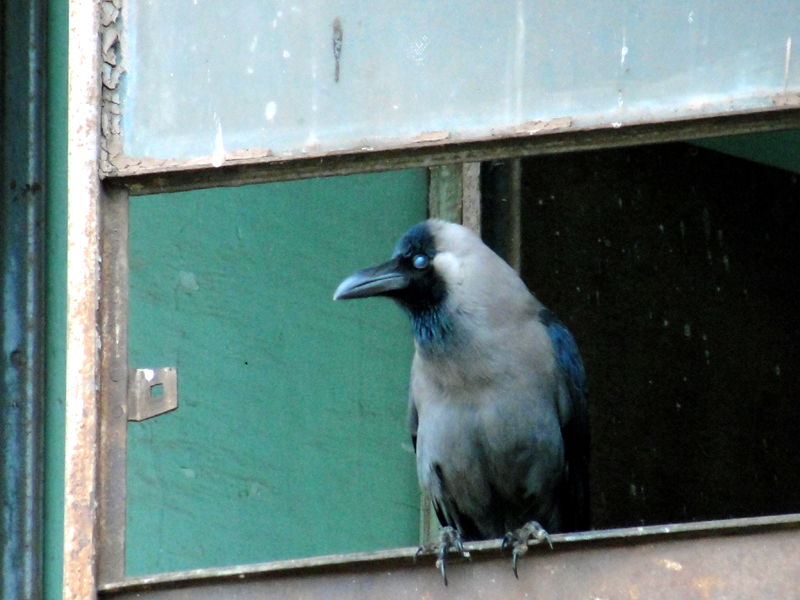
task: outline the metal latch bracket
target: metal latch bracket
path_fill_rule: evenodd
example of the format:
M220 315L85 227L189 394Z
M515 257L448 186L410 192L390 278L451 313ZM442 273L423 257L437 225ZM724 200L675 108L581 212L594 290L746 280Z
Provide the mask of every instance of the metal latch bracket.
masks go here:
M174 366L154 369L129 369L128 420L139 422L177 409L178 403L177 370Z

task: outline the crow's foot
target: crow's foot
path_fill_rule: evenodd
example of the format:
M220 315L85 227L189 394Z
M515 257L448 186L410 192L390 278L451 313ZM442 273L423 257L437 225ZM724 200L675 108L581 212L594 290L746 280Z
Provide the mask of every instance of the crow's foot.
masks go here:
M527 553L529 545L536 544L546 541L552 550L553 546L549 535L540 524L534 521L530 521L517 530L506 533L502 543L502 548L513 547L513 562L512 562L514 574L518 579L518 573L517 569L518 557Z
M416 555L431 553L435 553L437 557L436 566L441 572L445 586L448 584L447 575L447 556L450 551L456 551L461 553L463 557L470 558L470 553L464 550L461 538L458 532L452 527L447 526L442 529L437 543L428 544L419 548Z

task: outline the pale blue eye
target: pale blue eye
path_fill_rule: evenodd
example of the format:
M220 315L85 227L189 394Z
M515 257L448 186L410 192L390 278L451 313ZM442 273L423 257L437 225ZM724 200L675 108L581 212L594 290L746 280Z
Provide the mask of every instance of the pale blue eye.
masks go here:
M425 269L429 265L430 261L429 256L422 254L417 254L413 259L413 264L415 268L420 270Z

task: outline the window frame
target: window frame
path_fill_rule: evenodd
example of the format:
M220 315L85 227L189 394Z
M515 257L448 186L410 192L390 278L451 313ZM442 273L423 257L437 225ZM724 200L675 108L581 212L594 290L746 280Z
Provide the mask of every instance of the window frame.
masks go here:
M285 585L303 594L324 587L355 599L379 583L393 590L425 589L442 584L426 559L414 563L415 549L327 557L125 579L125 476L127 415L128 205L130 196L410 168L446 165L746 133L765 132L800 127L800 108L797 104L721 115L580 130L544 131L531 135L454 143L445 139L408 147L334 153L308 158L256 158L214 167L179 162L153 169L105 175L102 170L102 85L101 0L75 0L71 2L69 54L69 146L67 394L65 493L64 598L129 597L170 597L217 590L216 585L236 582L262 591ZM555 535L556 553L532 553L557 564L563 578L589 586L611 581L620 590L668 590L675 597L733 581L754 592L766 580L787 590L799 573L786 556L800 556L800 514ZM714 546L720 561L702 582L665 563L645 578L630 569L642 548L659 548L671 551L681 548L691 560L703 561ZM479 575L508 581L493 589L498 597L513 583L507 562L496 541L469 544ZM763 543L763 551L742 560L738 542L751 538ZM523 583L535 584L538 576L528 574L541 568L532 562L521 569ZM779 582L769 578L776 564L786 569ZM488 591L488 579L479 584Z

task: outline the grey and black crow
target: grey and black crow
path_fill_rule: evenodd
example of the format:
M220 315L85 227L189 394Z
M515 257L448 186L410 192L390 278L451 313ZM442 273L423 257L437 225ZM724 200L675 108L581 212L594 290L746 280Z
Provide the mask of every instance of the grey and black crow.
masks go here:
M334 300L382 296L392 298L410 317L415 345L410 384L408 420L415 451L420 485L431 496L438 519L447 528L438 552L443 573L447 550L463 541L503 538L514 547L514 572L518 555L526 552L528 541L549 539L547 533L584 530L589 528L588 485L589 440L586 383L583 365L573 337L561 322L530 293L515 271L466 227L438 220L429 220L412 227L398 242L390 261L358 272L345 279L334 293Z

